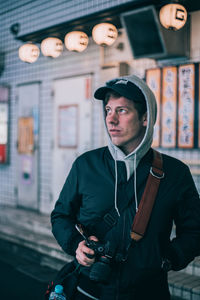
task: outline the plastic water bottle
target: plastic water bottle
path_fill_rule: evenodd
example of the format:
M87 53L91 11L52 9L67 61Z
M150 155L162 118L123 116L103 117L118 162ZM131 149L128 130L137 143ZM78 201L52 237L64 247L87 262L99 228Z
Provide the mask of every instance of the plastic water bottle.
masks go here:
M66 300L66 298L63 291L63 286L61 285L56 285L54 290L55 291L51 292L49 299L50 300Z

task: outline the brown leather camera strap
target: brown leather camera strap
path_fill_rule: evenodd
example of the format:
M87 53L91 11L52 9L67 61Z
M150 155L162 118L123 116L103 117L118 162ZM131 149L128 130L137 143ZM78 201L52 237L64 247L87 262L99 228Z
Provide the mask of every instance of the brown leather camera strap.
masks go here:
M149 221L155 200L158 190L160 182L160 181L164 176L163 167L162 154L157 151L153 149L153 161L152 166L150 169L150 171L142 198L139 205L138 210L134 218L134 219L131 230L131 238L136 241L139 241L144 235Z

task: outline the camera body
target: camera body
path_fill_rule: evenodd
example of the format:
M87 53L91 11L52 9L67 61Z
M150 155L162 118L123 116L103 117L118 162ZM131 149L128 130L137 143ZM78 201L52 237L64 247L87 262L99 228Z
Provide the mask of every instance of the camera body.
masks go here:
M86 242L86 246L94 251L94 255L86 254L89 258L94 258L95 256L95 261L91 267L89 276L91 280L102 283L107 283L111 272L111 266L110 266L112 259L110 246L110 242L108 240L105 244L88 239L88 233L87 235L86 231L81 224L76 224L75 227L82 236Z
M109 247L110 243L108 242L105 244L91 240L87 240L86 244L89 248L93 250L95 254L93 255L86 255L90 258L91 258L95 257L95 261L93 265L91 267L89 276L91 280L102 283L107 283L111 272L111 265L110 267L112 257L109 254Z
M105 252L106 248L105 250L105 244L103 244L99 242L97 242L93 240L87 240L86 243L87 246L94 251L95 254L94 255L90 255L88 254L86 255L90 258L93 258L95 255L96 259L99 255L100 256L107 254Z

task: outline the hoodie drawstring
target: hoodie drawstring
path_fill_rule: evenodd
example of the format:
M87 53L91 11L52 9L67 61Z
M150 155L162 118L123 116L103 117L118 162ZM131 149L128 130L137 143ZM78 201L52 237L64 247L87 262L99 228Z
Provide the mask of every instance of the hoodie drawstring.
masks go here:
M115 201L114 199L115 203L115 209L118 215L119 217L120 215L117 205L117 188L118 178L117 165L117 161L118 160L114 159L115 165Z
M135 203L136 213L138 210L138 206L137 191L137 187L136 183L137 185L136 172L136 154L135 152L134 161L134 189L135 199Z

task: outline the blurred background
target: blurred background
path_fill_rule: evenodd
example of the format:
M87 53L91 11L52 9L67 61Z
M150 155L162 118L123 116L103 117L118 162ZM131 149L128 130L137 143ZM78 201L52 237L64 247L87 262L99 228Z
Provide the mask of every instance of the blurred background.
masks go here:
M64 263L72 259L59 248L51 234L49 217L67 175L75 158L83 152L106 145L106 139L102 117L101 103L93 99L93 91L107 80L120 76L134 74L145 80L155 94L158 106L158 114L154 136L153 147L163 152L178 158L188 164L199 192L200 190L200 68L200 2L193 0L172 1L146 0L30 0L8 0L0 2L0 184L0 266L2 271L0 275L0 294L7 299L42 299L47 283ZM170 293L179 299L200 300L200 259L198 258L183 271L169 274Z

